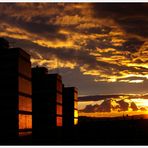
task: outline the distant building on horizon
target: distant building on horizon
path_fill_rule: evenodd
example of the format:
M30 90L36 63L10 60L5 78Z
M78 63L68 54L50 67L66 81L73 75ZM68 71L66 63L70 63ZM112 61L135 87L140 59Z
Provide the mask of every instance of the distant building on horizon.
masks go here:
M31 74L31 68L30 55L20 48L9 48L9 43L6 39L0 38L0 82L1 86L0 101L1 104L0 109L0 120L1 118L0 127L1 127L0 134L0 138L7 138L5 139L11 138L9 139L15 138L19 136L24 136L33 134L32 133L32 103L31 94L32 96L31 79L32 75Z
M58 74L48 74L48 69L47 69L44 67L35 67L33 68L32 69L32 87L33 93L32 97L33 101L33 128L34 134L44 133L48 132L51 128L60 127L63 125L62 120L62 79L60 75Z
M77 88L73 87L63 87L63 126L66 127L72 127L78 124L78 92Z

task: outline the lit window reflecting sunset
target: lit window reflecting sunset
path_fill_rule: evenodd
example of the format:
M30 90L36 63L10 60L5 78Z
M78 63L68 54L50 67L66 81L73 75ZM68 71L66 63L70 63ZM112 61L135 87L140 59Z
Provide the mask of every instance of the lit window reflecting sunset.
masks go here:
M62 126L63 125L62 121L62 117L57 116L56 119L56 125L58 126Z
M32 115L29 115L19 114L19 129L31 129L32 127Z
M19 92L26 93L30 95L31 95L32 92L31 83L30 81L24 78L20 77L19 78Z
M78 119L76 118L74 118L74 125L77 125L78 123Z
M19 95L19 110L24 111L30 111L31 113L32 109L32 99L24 96Z
M78 117L78 110L74 110L74 117Z
M57 110L57 114L60 115L62 115L62 105L57 104L56 106Z

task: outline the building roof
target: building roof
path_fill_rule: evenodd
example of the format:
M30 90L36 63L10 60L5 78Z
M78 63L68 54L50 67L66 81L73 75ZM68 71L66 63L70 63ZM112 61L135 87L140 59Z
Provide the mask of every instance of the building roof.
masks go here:
M40 67L36 66L37 67L33 67L32 70L33 74L36 75L44 75L48 74L48 69L44 67Z
M9 43L6 39L2 38L0 38L0 49L7 48L9 48Z
M65 90L72 90L78 92L78 89L75 87L64 87Z

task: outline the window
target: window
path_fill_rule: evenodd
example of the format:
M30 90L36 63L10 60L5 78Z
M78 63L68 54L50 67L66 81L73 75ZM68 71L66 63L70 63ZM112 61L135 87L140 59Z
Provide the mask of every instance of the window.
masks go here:
M62 105L57 104L56 108L57 106L57 113L55 114L62 115Z
M74 117L77 117L78 119L78 110L74 110Z
M62 122L62 117L57 116L56 118L56 122L57 126L62 126L63 125Z
M23 78L19 76L19 92L20 92L31 95L32 92L31 83L30 81Z
M74 101L74 108L77 109L78 109L78 101Z
M32 109L32 102L31 98L30 98L23 96L20 95L19 98L19 110L24 111L30 111L31 113Z
M32 129L32 115L19 114L19 129Z
M28 62L23 59L20 57L19 58L19 73L20 73L30 78L31 78L31 64L28 60ZM25 68L24 69L24 67L25 67Z
M57 101L58 103L62 103L62 94L58 93L57 94Z
M78 100L78 95L75 91L74 94L74 100L78 101L76 100Z
M77 125L78 123L78 118L74 118L74 125Z
M57 90L60 92L62 92L62 84L61 80L57 80Z

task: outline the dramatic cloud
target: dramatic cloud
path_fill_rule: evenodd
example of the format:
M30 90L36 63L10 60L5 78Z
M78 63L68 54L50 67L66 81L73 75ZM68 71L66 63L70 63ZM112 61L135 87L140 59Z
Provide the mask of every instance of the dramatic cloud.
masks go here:
M91 96L87 96L79 97L79 108L80 112L86 113L105 112L122 112L127 111L125 112L136 111L147 111L148 109L148 96L146 95L135 95L131 94L133 95L103 95Z
M133 111L137 111L138 109L138 108L134 102L127 102L124 100L119 100L121 101L110 99L106 99L108 100L104 100L99 106L98 104L92 105L86 105L86 107L82 110L80 111L82 112L86 112L84 113L91 112L110 112L115 111L119 112L124 111L129 111L131 109Z
M143 98L145 97L144 96L134 95L136 96L131 95L129 96L114 96L116 97L110 96L103 96L105 97L104 99L102 95L102 100L99 99L98 101L93 101L93 103L90 101L83 101L79 102L79 115L82 116L100 117L111 117L120 116L124 116L129 114L130 116L133 115L147 114L148 110L148 100ZM85 97L84 98L85 100Z
M31 54L31 61L33 66L38 65L47 67L51 71L55 71L59 69L66 85L76 85L80 91L80 95L103 93L107 94L110 93L147 93L148 77L148 62L147 58L148 54L148 12L147 14L148 4L124 4L96 3L15 3L11 4L2 3L0 6L0 36L7 38L10 42L11 47L14 46L18 46L23 48ZM71 73L68 71L72 71L74 76L77 79L70 80Z

